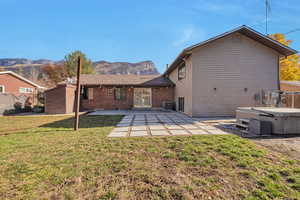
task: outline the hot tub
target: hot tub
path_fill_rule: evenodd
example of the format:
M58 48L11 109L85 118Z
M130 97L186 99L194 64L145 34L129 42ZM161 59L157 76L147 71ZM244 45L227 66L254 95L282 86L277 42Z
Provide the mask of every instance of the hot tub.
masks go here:
M237 121L249 120L249 124L252 121L266 122L271 124L272 132L271 134L300 134L300 109L290 108L285 108L263 107L239 107L236 111L236 115ZM251 124L248 125L251 126Z

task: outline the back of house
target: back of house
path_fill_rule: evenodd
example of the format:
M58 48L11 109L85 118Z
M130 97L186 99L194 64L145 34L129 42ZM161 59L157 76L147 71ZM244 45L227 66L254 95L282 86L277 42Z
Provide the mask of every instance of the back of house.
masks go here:
M81 83L82 87L82 94L81 108L85 110L106 109L122 109L166 107L170 102L174 102L177 111L182 112L190 116L196 117L211 116L234 116L237 107L261 105L262 91L273 90L278 90L280 85L279 78L279 58L297 53L297 51L279 43L264 35L246 26L242 26L233 30L187 48L182 51L166 71L164 74L158 76L124 75L82 75ZM62 102L61 105L74 105L66 102L73 102L74 95L69 95L65 92L63 96L56 98L54 90L60 91L65 91L61 87L46 92L46 109L48 112L63 113L67 110L71 111L73 106L68 109L53 109L57 104L58 98Z
M191 116L233 116L237 107L246 106L255 106L261 103L262 90L279 90L279 58L282 56L288 56L297 52L296 51L275 41L268 37L261 34L246 26L243 26L208 40L185 49L170 66L164 75L170 78L175 84L175 99L177 106L177 110L185 113Z

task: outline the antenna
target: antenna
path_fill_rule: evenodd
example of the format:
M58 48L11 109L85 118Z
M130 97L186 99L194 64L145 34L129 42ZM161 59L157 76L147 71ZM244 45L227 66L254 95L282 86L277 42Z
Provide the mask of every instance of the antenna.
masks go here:
M269 14L271 11L270 0L265 0L266 12L265 10L266 14L266 18L265 20L266 26L266 35L268 35L268 18Z

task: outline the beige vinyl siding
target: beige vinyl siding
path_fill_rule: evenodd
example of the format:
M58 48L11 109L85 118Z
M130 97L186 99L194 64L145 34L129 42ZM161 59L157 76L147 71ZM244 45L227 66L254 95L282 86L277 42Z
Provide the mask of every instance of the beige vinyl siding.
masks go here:
M176 108L178 109L178 97L184 97L185 104L184 105L184 113L189 114L187 115L192 115L193 108L192 107L192 82L192 66L191 57L190 57L186 59L186 74L184 79L178 80L178 68L177 68L170 73L169 77L170 79L176 86L174 89L174 96L176 104Z
M251 39L243 35L237 33L208 44L205 46L194 49L191 56L193 65L192 70L192 96L192 116L234 116L236 107L243 106L256 106L254 95L264 89L278 89L278 54L274 51ZM245 92L245 87L248 90Z

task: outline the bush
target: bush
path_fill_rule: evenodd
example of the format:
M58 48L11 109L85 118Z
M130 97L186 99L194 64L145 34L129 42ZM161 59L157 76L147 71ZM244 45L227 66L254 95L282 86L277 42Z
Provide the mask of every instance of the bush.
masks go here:
M21 102L17 102L14 104L15 112L18 113L22 112L22 103Z
M3 115L9 115L17 113L16 112L16 110L14 109L7 109L9 110L5 110L3 113Z
M29 106L26 105L23 110L23 112L32 112L32 108L33 107Z
M43 113L44 111L44 107L42 106L34 106L32 110L33 112L38 113Z

